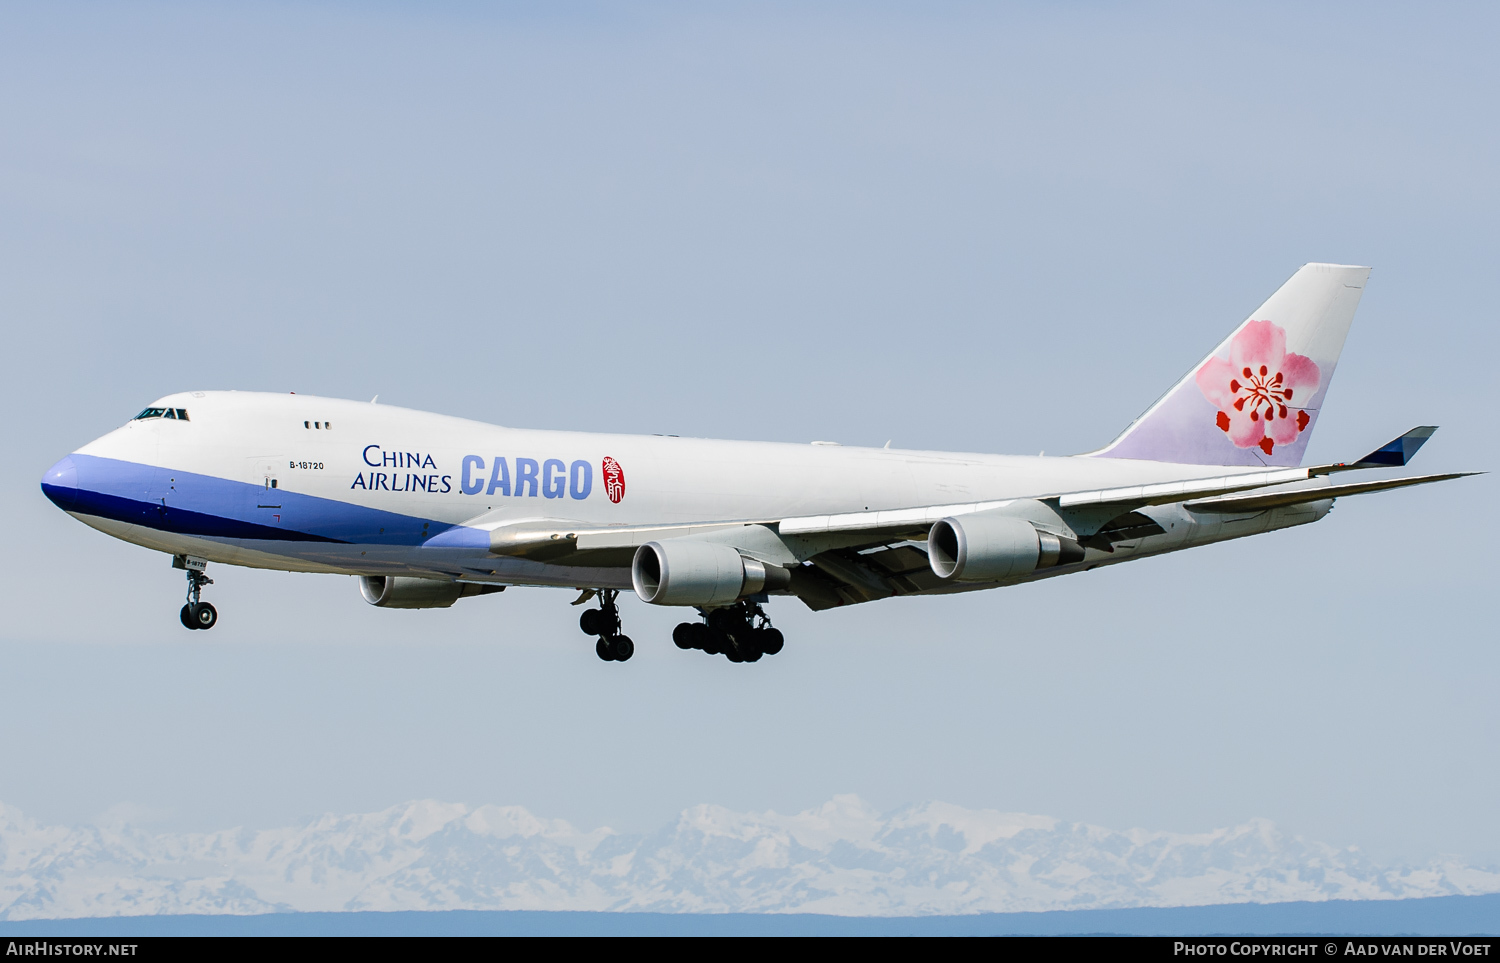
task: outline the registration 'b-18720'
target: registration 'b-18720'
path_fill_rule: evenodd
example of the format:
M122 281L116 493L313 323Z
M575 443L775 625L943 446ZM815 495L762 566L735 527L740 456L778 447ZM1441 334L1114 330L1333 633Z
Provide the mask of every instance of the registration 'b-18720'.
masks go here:
M621 630L619 593L694 613L673 632L674 643L748 663L781 651L784 641L765 611L774 598L795 598L816 611L903 595L952 593L1001 587L1318 521L1337 498L1454 478L1464 473L1390 477L1345 474L1404 466L1436 429L1417 427L1359 459L1307 467L1302 462L1369 272L1363 267L1309 263L1109 445L1070 457L1031 457L524 430L382 405L298 395L196 390L162 397L118 429L74 451L46 472L41 488L57 506L95 529L170 556L189 584L180 619L190 630L212 628L218 613L203 597L209 563L356 576L364 599L380 607L429 609L517 585L570 587L597 601L579 620L603 660L627 661L635 645Z

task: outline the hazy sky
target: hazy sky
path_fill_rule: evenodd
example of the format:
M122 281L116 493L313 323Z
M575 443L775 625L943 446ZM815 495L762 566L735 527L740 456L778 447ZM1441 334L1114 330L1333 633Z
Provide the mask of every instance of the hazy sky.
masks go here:
M1385 856L1500 860L1500 654L1494 620L1495 485L1490 477L1344 501L1319 525L1021 588L955 598L895 600L815 615L787 599L769 610L790 641L782 655L748 666L674 649L667 636L679 615L626 599L623 613L639 654L627 665L600 663L563 590L517 589L432 612L382 612L363 603L351 579L212 568L220 626L193 636L176 622L184 583L165 558L86 529L49 505L37 488L45 467L167 392L203 388L286 390L383 401L512 425L1062 455L1101 446L1307 260L1370 264L1374 269L1308 459L1348 459L1418 423L1443 426L1414 467L1426 471L1496 468L1500 338L1496 334L1498 12L1494 6L1043 4L57 5L0 6L0 324L5 344L0 756L0 799L49 822L123 817L176 829L271 825L310 813L371 810L416 797L521 805L584 825L646 830L694 802L790 811L851 791L885 808L926 798L1124 826L1197 831L1265 815L1288 831Z

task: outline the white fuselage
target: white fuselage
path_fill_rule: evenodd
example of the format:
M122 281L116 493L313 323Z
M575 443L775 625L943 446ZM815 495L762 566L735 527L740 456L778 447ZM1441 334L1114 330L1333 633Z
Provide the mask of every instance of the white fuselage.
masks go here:
M516 429L390 406L308 396L239 392L192 392L167 396L154 405L187 412L187 420L137 419L74 452L77 498L54 501L91 526L152 549L235 565L365 575L413 575L495 582L619 588L630 585L629 567L590 567L495 556L489 549L488 530L535 521L597 529L735 521L768 522L795 517L952 505L1220 476L1252 470L1091 457L1029 457ZM1246 516L1199 516L1172 505L1151 511L1164 531L1095 560L1111 562L1313 520L1327 513L1326 501ZM808 554L820 549L815 539L802 546Z

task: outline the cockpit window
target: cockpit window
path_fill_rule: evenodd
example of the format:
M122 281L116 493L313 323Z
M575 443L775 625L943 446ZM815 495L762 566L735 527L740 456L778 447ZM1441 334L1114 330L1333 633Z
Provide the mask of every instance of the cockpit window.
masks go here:
M189 420L187 409L181 409L150 407L140 412L133 420L138 420L156 418L164 418L184 421Z

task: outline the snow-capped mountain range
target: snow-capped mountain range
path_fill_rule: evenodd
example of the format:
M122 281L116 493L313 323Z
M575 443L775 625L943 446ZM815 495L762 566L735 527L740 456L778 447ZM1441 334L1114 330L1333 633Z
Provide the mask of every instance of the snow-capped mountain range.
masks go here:
M323 817L301 827L158 835L125 828L43 826L0 804L0 919L21 919L188 913L243 914L284 911L500 909L689 912L802 912L847 915L914 915L1305 900L1404 898L1500 892L1500 870L1475 868L1455 859L1398 869L1375 866L1356 852L1286 837L1265 819L1203 834L1107 829L1037 816L925 803L882 814L855 796L838 796L818 808L792 815L735 812L712 805L693 806L655 834L627 835L603 828L585 832L516 807L419 801L370 814Z

